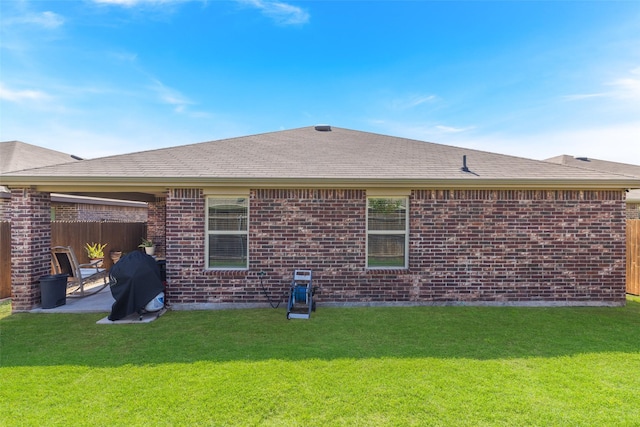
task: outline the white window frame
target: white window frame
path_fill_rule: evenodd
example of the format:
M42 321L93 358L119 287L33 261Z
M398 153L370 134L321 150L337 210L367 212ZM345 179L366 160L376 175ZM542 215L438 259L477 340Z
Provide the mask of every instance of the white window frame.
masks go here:
M405 196L388 196L376 195L367 197L366 214L366 268L371 270L382 269L407 269L409 264L409 197ZM404 234L404 264L401 266L385 266L383 265L369 266L369 235L397 235L399 234ZM370 202L372 199L403 200L405 208L405 226L404 230L369 230L369 212Z
M223 195L208 195L205 199L205 269L210 270L249 270L249 238L250 202L249 195L237 194ZM209 201L213 199L245 199L246 203L246 218L242 219L246 224L246 228L243 230L209 230L210 211L209 206ZM244 262L244 266L235 267L231 266L210 266L210 235L229 236L246 236L246 247L243 248L245 261Z

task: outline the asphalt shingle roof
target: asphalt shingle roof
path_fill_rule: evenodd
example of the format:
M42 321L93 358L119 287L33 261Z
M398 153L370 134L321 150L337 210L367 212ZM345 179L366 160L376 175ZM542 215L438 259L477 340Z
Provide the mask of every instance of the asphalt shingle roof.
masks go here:
M69 154L29 144L19 141L6 141L0 143L0 173L4 173L22 170L25 169L78 161Z
M640 165L629 164L602 160L584 157L576 157L568 155L562 155L545 160L548 162L556 163L565 165L575 167L605 172L610 172L640 178Z
M43 177L85 180L125 178L131 182L155 180L165 182L187 180L204 181L243 180L247 181L274 180L381 180L399 181L460 180L464 181L485 180L615 180L626 179L620 175L572 167L546 162L408 139L333 127L330 131L318 131L313 126L295 129L200 143L89 160L16 172L4 176L38 178ZM461 171L464 155L470 172Z

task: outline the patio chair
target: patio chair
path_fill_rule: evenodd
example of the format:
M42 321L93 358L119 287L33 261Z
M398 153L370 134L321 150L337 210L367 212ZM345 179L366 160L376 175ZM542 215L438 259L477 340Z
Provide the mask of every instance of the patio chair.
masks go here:
M95 261L90 263L80 264L72 248L64 246L56 246L51 249L53 268L56 274L68 274L67 291L67 297L83 297L95 294L105 288L109 284L107 270L99 267L100 261ZM95 284L87 289L84 285L95 282Z

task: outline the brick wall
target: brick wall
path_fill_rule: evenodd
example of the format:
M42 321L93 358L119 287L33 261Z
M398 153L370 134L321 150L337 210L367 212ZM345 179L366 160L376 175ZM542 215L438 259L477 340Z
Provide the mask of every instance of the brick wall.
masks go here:
M366 192L362 190L256 190L251 193L250 216L249 256L251 269L267 272L264 283L272 293L282 295L288 292L294 269L313 269L314 283L322 284L322 298L334 301L352 301L375 297L375 287L366 287L367 279L364 268L366 260ZM357 296L351 295L355 289L361 289L363 293ZM249 280L250 286L256 287L256 280Z
M28 188L18 188L12 189L11 222L11 249L12 311L21 311L28 310L40 303L39 277L50 274L50 253L51 241L50 218L50 195L46 193L40 193Z
M177 303L207 302L211 299L215 289L219 288L219 284L215 277L208 276L204 271L204 258L205 254L204 239L205 213L205 201L201 189L173 189L168 192L165 205L166 213L166 271L168 284L166 297L168 302Z
M111 205L72 203L52 202L52 208L55 213L55 220L60 221L114 221L143 222L147 222L147 207L134 207Z
M52 201L51 204L54 220L63 221L115 221L138 222L147 222L147 207L134 207L113 205L85 204L69 203ZM0 197L0 220L10 220L11 199L9 197L5 198Z
M78 204L60 203L52 202L52 219L59 221L74 221L78 220Z
M625 296L625 220L624 193L616 191L494 191L484 190L450 191L414 190L410 199L410 237L409 268L405 270L369 270L365 269L366 225L366 190L252 190L250 194L249 271L210 271L204 269L205 198L199 189L175 189L170 191L166 203L167 226L166 230L168 290L168 301L179 304L266 303L257 274L265 271L264 286L276 300L286 295L294 268L308 268L314 270L314 282L322 288L316 300L327 303L380 303L623 304Z
M165 234L166 212L166 198L157 198L154 202L148 204L148 209L147 230L148 234L147 238L152 240L156 246L155 256L165 257Z
M419 273L415 277L418 288L415 292L418 300L451 301L482 301L521 302L532 301L575 302L598 301L621 304L624 300L625 268L625 228L623 192L537 191L473 191L449 192L415 191L412 200L412 236L411 255L411 270Z
M0 197L0 221L9 221L10 219L10 213L11 201L10 197L1 197L1 194Z

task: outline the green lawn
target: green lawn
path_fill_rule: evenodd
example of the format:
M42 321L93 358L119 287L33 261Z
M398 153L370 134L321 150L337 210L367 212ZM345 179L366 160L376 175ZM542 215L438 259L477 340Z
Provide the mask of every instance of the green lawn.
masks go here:
M640 299L630 299L625 308L511 308L499 307L325 308L320 305L310 320L286 320L284 309L170 312L151 324L127 325L95 325L104 314L9 314L8 304L0 306L0 425L41 426L167 426L171 425L360 426L640 426Z

